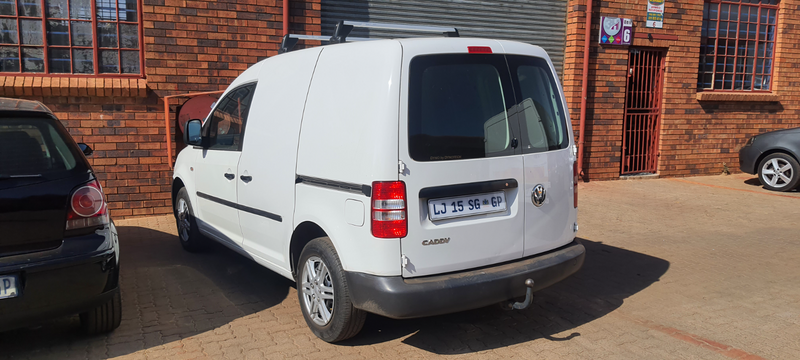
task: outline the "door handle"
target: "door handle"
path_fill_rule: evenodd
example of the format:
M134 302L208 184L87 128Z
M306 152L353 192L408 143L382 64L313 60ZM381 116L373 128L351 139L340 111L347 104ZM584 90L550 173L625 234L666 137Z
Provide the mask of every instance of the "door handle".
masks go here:
M231 173L225 173L224 176L229 180L233 180L235 177L235 175Z
M240 178L243 182L248 183L251 181L252 181L252 176L246 175L241 175Z

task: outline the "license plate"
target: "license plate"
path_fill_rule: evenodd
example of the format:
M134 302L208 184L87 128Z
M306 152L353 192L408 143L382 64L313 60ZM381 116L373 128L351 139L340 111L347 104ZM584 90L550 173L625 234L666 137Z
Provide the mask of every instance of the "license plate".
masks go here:
M505 192L500 192L490 193L448 198L432 199L428 201L429 213L430 220L439 220L451 218L468 216L505 211L506 207Z
M17 276L0 276L0 299L13 298L19 296Z

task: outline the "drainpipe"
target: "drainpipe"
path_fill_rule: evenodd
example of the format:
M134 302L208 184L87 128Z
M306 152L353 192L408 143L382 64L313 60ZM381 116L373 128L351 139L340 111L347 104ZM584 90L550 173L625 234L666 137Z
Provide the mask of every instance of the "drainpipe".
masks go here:
M283 0L283 34L284 36L288 34L289 34L289 0Z
M582 75L582 82L581 105L579 132L578 165L579 173L582 179L586 180L584 174L583 162L584 146L584 137L586 117L586 108L588 92L589 59L591 35L591 29L593 0L587 0L586 20L585 29L584 55Z

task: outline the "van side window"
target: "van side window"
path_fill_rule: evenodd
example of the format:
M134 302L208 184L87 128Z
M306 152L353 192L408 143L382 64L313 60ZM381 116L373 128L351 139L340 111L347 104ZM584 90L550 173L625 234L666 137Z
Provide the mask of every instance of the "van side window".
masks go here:
M520 118L523 136L522 147L524 153L532 153L556 150L567 147L569 143L564 112L559 91L549 66L544 59L522 56L509 55L508 59L512 74L516 76L516 82L520 113L524 116Z
M208 149L215 150L242 151L242 138L248 114L256 87L256 83L251 83L240 87L232 91L219 101L210 118L206 125L207 127Z

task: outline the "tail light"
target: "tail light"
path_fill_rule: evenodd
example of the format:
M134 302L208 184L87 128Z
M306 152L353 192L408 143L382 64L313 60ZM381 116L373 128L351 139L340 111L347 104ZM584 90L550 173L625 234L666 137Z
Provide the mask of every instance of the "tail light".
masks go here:
M74 190L70 197L66 223L66 230L71 230L102 226L109 223L108 209L101 186L97 180L93 180Z
M578 208L578 182L579 174L577 162L576 161L573 165L573 177L574 199L574 208Z
M407 235L406 191L405 184L401 181L394 181L392 182L373 182L372 186L371 227L373 236L379 238L401 238Z

